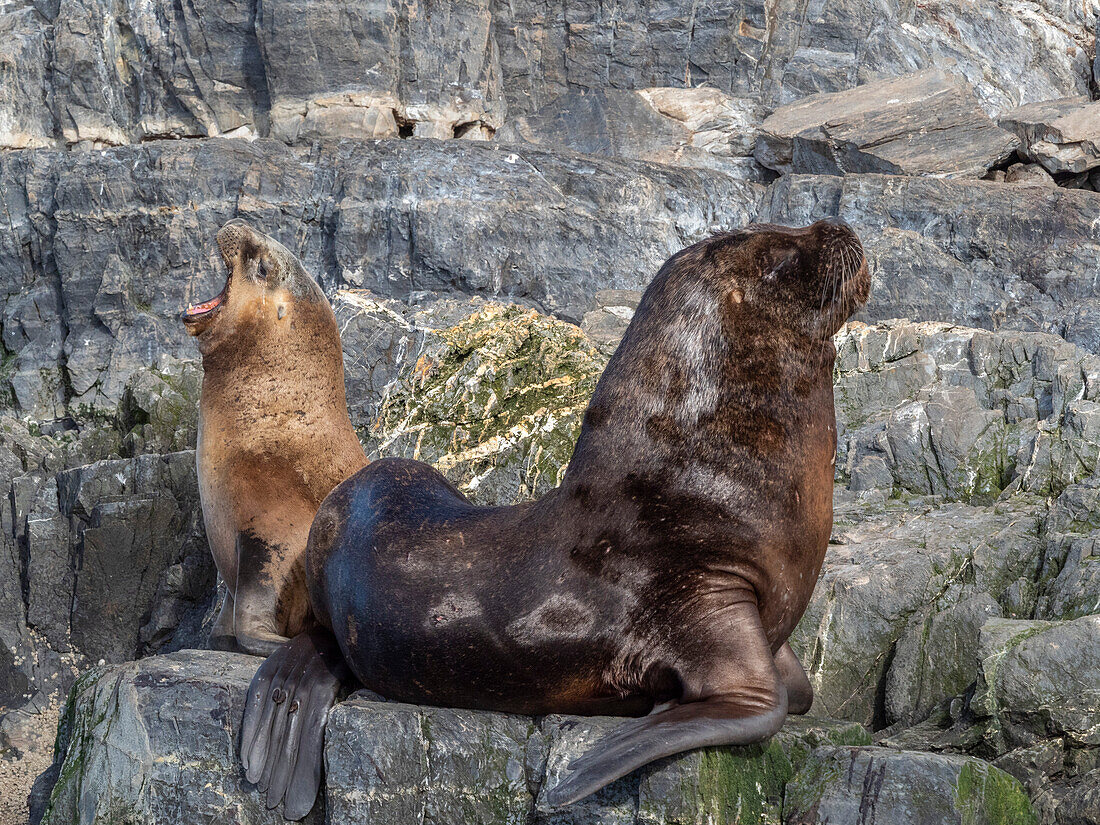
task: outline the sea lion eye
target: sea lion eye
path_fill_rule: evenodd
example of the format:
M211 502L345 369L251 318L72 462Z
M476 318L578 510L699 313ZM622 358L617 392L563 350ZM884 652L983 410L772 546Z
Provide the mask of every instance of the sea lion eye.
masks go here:
M260 259L258 267L258 271L261 278L265 280L268 278L268 272L266 264L264 260Z

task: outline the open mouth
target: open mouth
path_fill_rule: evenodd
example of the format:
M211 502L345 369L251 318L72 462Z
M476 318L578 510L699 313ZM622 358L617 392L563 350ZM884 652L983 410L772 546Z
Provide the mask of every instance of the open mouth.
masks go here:
M199 304L191 304L179 315L184 324L193 323L211 316L222 306L227 302L230 289L232 270L230 262L222 255L222 263L228 271L225 284L218 295Z
M189 321L194 321L208 316L214 312L225 303L228 295L228 281L220 293L213 298L196 305L190 305L182 314L182 319L185 323Z

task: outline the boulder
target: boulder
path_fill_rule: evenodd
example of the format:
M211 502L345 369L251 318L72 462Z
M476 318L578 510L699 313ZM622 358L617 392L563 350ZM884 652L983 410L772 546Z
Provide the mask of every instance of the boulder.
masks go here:
M814 825L835 822L874 822L883 825L925 825L929 823L972 825L1034 825L1036 818L1026 794L1016 779L983 761L970 757L868 748L827 747L816 749L798 774L789 783L783 809L784 825Z
M947 177L982 177L990 167L1011 156L1020 142L997 126L982 109L969 84L944 70L932 69L898 78L869 83L847 91L812 95L776 109L762 124L754 155L761 164L780 172L827 174L874 173Z
M415 368L388 387L366 437L368 457L397 456L429 461L475 503L494 504L532 499L560 484L579 433L584 411L607 360L575 326L517 307L489 304L453 325L434 332L416 359Z
M1024 106L1004 112L999 119L1002 126L1015 132L1023 143L1021 151L1052 173L1080 174L1100 166L1100 103L1094 103L1088 98L1064 98Z
M1051 123L1068 114L1089 105L1092 101L1090 96L1072 96L1034 102L1004 110L997 117L997 123L1002 128L1017 135L1021 142L1022 151L1026 153L1032 144L1042 140Z
M1004 182L1038 186L1053 187L1059 185L1039 163L1017 163L1012 165L1005 171Z
M378 702L356 695L330 712L325 741L326 782L318 805L306 821L439 822L606 822L653 823L674 821L702 823L751 811L777 818L785 784L819 745L866 745L869 735L857 725L793 719L770 742L739 748L711 748L663 760L638 771L574 807L551 813L539 801L542 791L582 749L619 722L608 718L552 717L539 718ZM89 670L73 688L60 725L57 780L48 797L43 823L106 823L121 818L128 822L282 822L281 811L267 811L259 792L245 781L235 752L246 688L260 660L235 654L187 651Z
M1096 748L1100 743L1100 614L1062 622L990 619L982 626L979 641L980 672L972 707L979 718L986 720L986 739L995 752L1003 753L1015 747L1026 747L1051 736L1061 736L1073 747Z

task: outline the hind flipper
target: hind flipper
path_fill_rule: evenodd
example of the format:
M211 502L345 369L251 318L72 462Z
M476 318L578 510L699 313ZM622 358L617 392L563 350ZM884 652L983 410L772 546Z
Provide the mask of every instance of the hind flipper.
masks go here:
M552 808L570 804L640 767L660 758L705 746L750 744L770 737L780 729L787 714L787 694L762 628L755 603L731 605L723 611L723 622L710 625L704 638L690 639L675 668L685 689L679 703L645 717L626 722L569 765L571 772L565 780L546 793L545 800Z
M249 688L242 726L240 751L247 778L265 794L267 807L274 808L282 801L286 819L302 819L312 807L319 789L322 771L324 726L329 712L341 690L352 685L354 680L332 635L326 631L315 630L298 636L281 647L261 665Z
M775 656L776 665L788 693L788 713L796 715L806 714L811 708L813 700L813 689L804 668L788 642L784 642Z

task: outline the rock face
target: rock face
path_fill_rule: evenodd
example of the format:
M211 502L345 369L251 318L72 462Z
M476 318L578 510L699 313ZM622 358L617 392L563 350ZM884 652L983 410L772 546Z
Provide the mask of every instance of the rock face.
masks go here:
M734 98L710 88L688 89L665 87L638 91L612 90L567 93L530 115L514 119L497 132L496 139L506 143L562 147L583 153L636 159L662 163L715 169L751 180L767 179L767 172L750 158L761 119L761 107L754 99Z
M980 177L992 166L1011 156L1020 142L997 126L982 109L969 84L938 68L899 78L869 83L848 91L813 95L779 108L762 123L755 155L760 164L780 172L823 174L874 173L952 177Z
M79 674L101 660L109 667L78 685L63 743L84 742L35 785L37 810L61 773L53 818L272 821L233 772L232 735L248 666L231 658L127 659L202 644L217 592L192 476L199 360L175 316L186 303L216 293L225 278L211 242L219 225L239 215L279 238L315 273L333 302L343 335L350 414L370 452L427 458L478 502L505 504L540 494L562 474L588 393L636 308L640 292L670 254L716 231L841 216L861 235L874 280L870 304L839 338L836 529L813 604L793 638L818 692L814 713L845 722L808 723L759 751L694 753L635 776L572 815L546 811L537 799L549 773L605 723L514 719L351 701L336 713L344 749L330 769L329 822L371 811L384 819L586 822L838 821L854 808L888 822L908 811L947 821L1021 821L1017 787L976 759L991 760L1021 781L1044 825L1075 825L1100 819L1100 746L1095 740L1091 619L1100 613L1099 351L1100 183L1095 86L1097 0L726 2L453 2L13 0L0 4L0 638L0 821L25 819L29 782L45 765L62 696ZM835 749L834 732L859 726L893 752ZM169 727L170 706L196 709L214 728ZM80 736L71 736L76 706L93 709Z
M658 15L639 2L547 7L534 3L470 0L441 7L425 2L346 3L284 0L259 6L248 2L178 4L65 0L46 5L17 0L0 12L6 66L20 66L0 93L0 139L6 148L62 143L83 146L115 145L165 137L258 136L305 142L321 137L489 137L506 119L529 115L571 90L626 90L707 85L737 97L754 97L771 108L813 93L845 90L868 81L948 65L974 85L981 103L992 112L1035 101L1089 92L1095 3L912 4L830 0L808 11L793 2L750 2L733 10L721 1L664 5Z
M791 781L784 807L785 822L789 825L813 825L834 822L857 822L867 815L873 822L894 825L922 825L926 823L982 823L1010 825L1031 825L1037 821L1025 793L1012 777L978 760L961 757L894 751L876 748L832 748L814 750L810 763Z
M326 287L370 288L385 296L407 298L427 290L457 290L526 300L579 322L594 286L641 288L675 250L714 231L742 226L754 216L762 188L719 173L466 143L345 142L303 153L269 141L157 142L100 153L8 153L0 158L0 197L7 204L11 230L0 237L0 294L8 296L0 320L9 358L3 379L19 413L53 418L79 406L97 409L116 406L131 375L166 356L195 358L194 348L175 316L187 302L218 293L225 275L211 251L212 236L223 222L237 212L284 240Z
M1001 619L988 620L981 628L978 653L982 668L973 705L978 713L990 719L986 736L995 739L993 745L999 752L1035 745L1038 741L1057 736L1076 747L1095 748L1100 745L1100 615L1092 615L1065 622L1043 622Z
M1100 352L1100 313L1088 275L1100 260L1100 228L1093 225L1100 194L1059 188L1049 189L983 182L946 181L904 176L854 175L841 177L789 175L773 184L761 204L759 216L780 224L802 225L826 216L840 216L861 234L872 272L871 297L861 316L864 321L894 318L948 321L966 326L1052 332L1092 352Z
M700 822L755 811L757 820L778 821L786 784L825 745L866 746L869 735L858 725L792 719L768 745L739 748L714 748L664 760L619 781L574 808L552 813L540 803L541 789L557 778L569 760L618 723L611 719L567 717L533 718L369 701L354 696L331 711L325 743L326 787L308 822L400 822L419 821L499 823L593 821L629 823ZM258 791L244 781L235 752L246 688L260 660L232 654L190 651L92 670L77 683L63 715L60 739L63 761L45 813L44 823L157 822L282 822L280 811L265 811Z
M572 321L580 321L598 290L642 288L669 254L711 232L738 228L753 220L798 224L833 214L847 219L863 236L875 281L865 320L900 317L1057 332L1091 350L1100 349L1098 291L1088 274L1100 258L1100 240L1093 222L1100 195L1083 191L871 175L784 177L768 189L718 172L482 144L393 141L326 144L306 153L272 142L215 141L161 142L91 154L12 152L0 157L0 187L12 228L0 237L1 339L5 348L0 390L19 414L48 419L116 406L132 376L167 359L196 357L174 314L189 300L217 293L223 278L209 241L219 224L238 212L285 241L328 288L369 288L383 296L414 300L452 290L520 300Z

